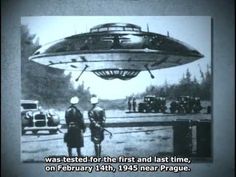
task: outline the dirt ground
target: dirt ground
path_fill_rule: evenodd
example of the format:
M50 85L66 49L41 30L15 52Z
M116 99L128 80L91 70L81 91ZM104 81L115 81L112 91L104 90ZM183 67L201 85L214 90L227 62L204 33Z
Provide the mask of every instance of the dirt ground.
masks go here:
M211 120L211 114L193 114L177 115L157 113L126 113L125 111L115 110L106 111L107 120L106 121L108 125L113 125L106 128L114 134L111 139L106 132L105 139L102 143L102 156L110 156L114 157L123 155L128 156L133 156L146 157L161 154L159 153L169 154L173 154L173 126L170 124L177 119L191 120L195 120L195 121L204 119ZM33 135L30 131L21 137L21 158L23 162L44 162L44 157L51 156L67 156L67 148L63 141L63 136L67 129L63 128L56 134L51 135L46 131L40 131L37 135ZM94 146L90 139L90 131L87 127L84 137L84 146L81 153L85 156L94 156ZM195 134L193 128L193 151L196 151ZM57 112L61 118L61 124L64 124L64 112ZM89 124L87 113L84 111L84 118L86 123ZM162 123L164 122L170 123L164 126L153 123ZM74 150L72 155L76 155L76 150Z

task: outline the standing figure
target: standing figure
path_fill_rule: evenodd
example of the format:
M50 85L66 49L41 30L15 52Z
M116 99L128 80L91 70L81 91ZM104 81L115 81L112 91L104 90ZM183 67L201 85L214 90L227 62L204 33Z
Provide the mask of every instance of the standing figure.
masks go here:
M72 156L72 148L77 148L77 152L78 156L81 156L81 152L80 148L84 146L84 142L83 133L84 133L86 128L84 122L83 116L80 111L76 106L77 103L78 105L79 99L78 97L72 97L70 101L71 105L70 106L66 111L65 116L66 126L67 124L68 130L66 134L65 135L64 140L67 144L69 157L70 156Z
M128 109L130 113L131 111L131 98L129 96L128 103Z
M133 97L133 111L136 112L136 99L137 98Z
M96 97L92 97L91 100L92 108L89 110L88 115L90 121L91 139L91 140L94 144L94 146L96 157L100 157L101 155L101 143L104 139L104 132L105 116L105 110L101 108L97 105L98 103L98 98Z

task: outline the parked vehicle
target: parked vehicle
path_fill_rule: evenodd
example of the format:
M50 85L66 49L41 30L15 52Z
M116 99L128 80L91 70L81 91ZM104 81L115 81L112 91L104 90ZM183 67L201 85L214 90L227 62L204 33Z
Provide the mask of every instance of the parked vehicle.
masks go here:
M172 101L170 105L170 112L173 113L199 113L202 109L203 107L201 105L200 98L198 97L184 96L180 96L179 98L178 96L176 101Z
M28 131L32 131L35 135L36 134L41 130L48 130L50 134L52 134L56 133L59 129L61 125L60 124L60 119L58 115L51 109L46 111L43 111L39 106L39 102L36 100L21 100L21 109L22 129L22 134L24 134Z
M138 104L138 111L141 112L160 112L165 113L166 109L167 109L166 105L166 101L165 97L158 97L150 95L144 97L144 101Z

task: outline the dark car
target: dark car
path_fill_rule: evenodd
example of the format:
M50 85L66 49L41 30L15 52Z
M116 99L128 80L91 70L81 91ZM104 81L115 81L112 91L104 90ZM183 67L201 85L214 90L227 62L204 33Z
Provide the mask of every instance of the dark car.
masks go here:
M176 101L172 101L170 105L170 112L173 113L198 113L202 110L201 101L200 103L200 98L198 97L184 96L180 96L179 98L178 96Z
M144 97L144 101L138 104L138 111L141 112L160 112L165 113L166 109L167 109L166 104L166 98L164 97L158 97L150 95L151 96L146 96Z
M48 130L50 134L52 134L56 133L59 129L61 125L60 124L60 119L58 115L52 110L44 111L39 107L39 102L36 100L21 100L21 109L22 129L22 134L25 134L27 130L28 131L32 131L35 135L39 131L44 130Z

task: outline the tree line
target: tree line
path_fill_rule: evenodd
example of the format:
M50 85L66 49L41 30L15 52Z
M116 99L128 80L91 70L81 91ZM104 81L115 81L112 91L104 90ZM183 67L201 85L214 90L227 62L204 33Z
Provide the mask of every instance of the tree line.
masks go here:
M170 100L174 99L179 96L187 96L200 97L201 100L211 100L212 94L212 77L211 70L210 66L207 66L207 68L206 72L203 72L200 67L199 70L201 76L201 80L199 81L195 78L197 77L192 77L191 73L188 68L185 73L178 83L176 84L170 84L166 81L164 85L158 86L152 85L146 88L146 90L142 93L135 96L139 97L143 97L147 95L155 95L161 97L165 97Z
M84 83L82 83L76 88L74 88L71 82L71 74L65 75L63 70L56 69L42 65L36 63L28 60L29 56L30 56L40 47L39 43L39 39L34 35L30 33L28 27L22 24L21 29L21 95L21 99L38 100L42 106L47 108L52 107L59 109L61 108L65 109L69 104L70 98L73 96L78 96L80 99L79 106L83 109L89 109L91 106L89 102L91 94L90 93L89 88L85 88Z

